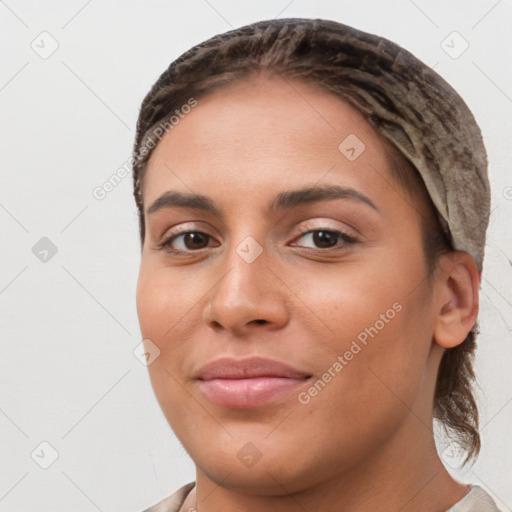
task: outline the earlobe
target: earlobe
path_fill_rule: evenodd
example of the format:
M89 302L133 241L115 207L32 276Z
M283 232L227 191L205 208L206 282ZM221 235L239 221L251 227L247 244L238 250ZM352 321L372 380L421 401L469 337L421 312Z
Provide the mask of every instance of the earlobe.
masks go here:
M477 318L479 304L478 297L478 291L480 283L480 277L475 260L469 253L462 251L453 251L440 257L438 263L438 271L436 277L436 288L437 318L434 333L434 341L443 348L452 348L463 342L475 323Z

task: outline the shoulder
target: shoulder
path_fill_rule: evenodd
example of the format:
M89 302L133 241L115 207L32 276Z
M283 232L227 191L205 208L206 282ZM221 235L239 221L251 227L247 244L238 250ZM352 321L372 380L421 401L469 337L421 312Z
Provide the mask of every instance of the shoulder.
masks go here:
M196 482L189 482L180 488L171 495L165 498L159 502L144 510L143 512L178 512L187 496L194 487Z
M497 508L496 504L489 494L482 488L474 484L467 495L447 511L445 512L502 512Z
M468 494L461 500L446 512L501 512L497 507L494 501L488 493L482 488L474 484ZM170 495L142 512L178 512L187 496L195 486L195 482L189 482Z

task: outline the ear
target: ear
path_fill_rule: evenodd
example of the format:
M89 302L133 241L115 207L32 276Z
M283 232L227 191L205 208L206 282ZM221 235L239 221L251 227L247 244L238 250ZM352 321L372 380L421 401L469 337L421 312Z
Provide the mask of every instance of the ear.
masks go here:
M477 318L479 305L478 298L478 293L480 282L480 277L475 260L469 253L462 251L452 251L439 257L436 275L436 304L437 318L434 333L434 341L443 348L452 348L463 342L475 323Z

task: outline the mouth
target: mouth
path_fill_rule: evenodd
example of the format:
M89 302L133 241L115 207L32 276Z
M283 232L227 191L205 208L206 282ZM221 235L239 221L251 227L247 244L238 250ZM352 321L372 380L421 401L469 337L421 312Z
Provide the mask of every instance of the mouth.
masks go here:
M218 405L230 408L248 408L260 406L280 399L304 386L309 379L311 375L278 361L257 357L240 360L225 357L213 361L202 367L196 375L200 390L209 401Z

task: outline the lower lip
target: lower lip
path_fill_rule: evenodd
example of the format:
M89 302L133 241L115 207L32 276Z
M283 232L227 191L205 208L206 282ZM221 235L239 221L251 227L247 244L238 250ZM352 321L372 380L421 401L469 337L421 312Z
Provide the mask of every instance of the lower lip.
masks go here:
M300 379L276 377L254 377L256 378L238 379L215 379L204 381L200 381L199 385L201 390L210 401L218 405L234 408L245 408L254 407L268 403L277 399L293 391L302 386L308 379L306 378Z

